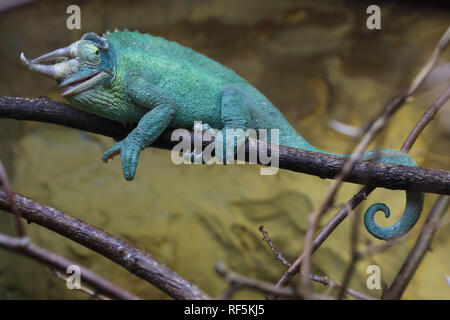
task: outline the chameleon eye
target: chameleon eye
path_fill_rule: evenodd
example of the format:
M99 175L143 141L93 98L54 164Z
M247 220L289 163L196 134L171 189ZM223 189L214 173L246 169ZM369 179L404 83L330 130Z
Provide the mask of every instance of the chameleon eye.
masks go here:
M84 62L88 64L95 65L99 64L101 60L100 52L98 48L94 45L90 43L86 42L81 42L79 48L79 53L80 59Z

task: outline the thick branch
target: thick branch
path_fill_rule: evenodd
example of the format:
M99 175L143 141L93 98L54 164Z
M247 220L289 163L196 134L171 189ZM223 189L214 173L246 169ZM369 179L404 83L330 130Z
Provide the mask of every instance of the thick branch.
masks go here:
M44 97L32 99L24 98L0 96L0 118L8 118L20 120L27 120L51 123L78 129L119 139L124 138L130 130L116 122L109 120L77 110L65 104L56 102ZM441 194L450 194L450 172L442 170L429 169L391 165L374 162L358 161L351 172L345 177L344 181L397 190L410 190ZM313 175L323 178L335 179L345 163L345 159L336 156L279 146L279 164L280 168ZM171 150L179 141L171 141L171 130L166 130L152 146ZM248 155L249 151L248 143L245 149Z
M187 281L179 275L153 258L150 254L143 251L132 245L114 237L103 231L80 220L74 218L56 209L35 202L25 197L15 194L15 200L16 208L18 209L22 217L31 222L40 225L80 244L94 251L115 262L137 276L151 283L170 296L177 299L207 299L210 298L192 283ZM12 212L10 199L5 191L0 190L0 209L10 212Z

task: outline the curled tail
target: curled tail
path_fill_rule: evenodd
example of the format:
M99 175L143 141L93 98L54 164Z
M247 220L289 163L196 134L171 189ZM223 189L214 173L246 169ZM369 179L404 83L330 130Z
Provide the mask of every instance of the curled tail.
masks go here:
M401 236L405 234L415 226L420 216L423 207L424 197L423 193L417 192L406 191L406 206L403 214L400 220L390 227L381 227L376 224L374 220L374 216L377 211L383 211L387 219L390 215L390 210L384 203L376 203L370 206L366 211L364 217L364 223L367 230L371 235L379 239L388 240Z
M388 240L402 236L412 229L417 222L423 208L424 198L424 194L420 192L406 191L406 202L405 209L402 216L398 222L389 227L381 227L376 224L374 220L375 213L379 211L383 211L387 219L390 215L390 210L384 203L377 203L370 206L366 211L364 217L364 223L367 230L372 236L382 240ZM412 166L416 166L416 165L412 158L402 152L389 149L381 149L364 153L362 158L363 160L374 159L372 160L390 164Z
M406 191L406 205L402 216L398 222L389 227L382 227L376 224L374 218L376 212L380 211L384 212L386 218L390 217L390 210L385 204L381 203L374 204L367 209L364 216L364 223L367 230L371 235L379 239L388 240L402 236L412 229L417 222L423 208L424 194L419 192ZM416 166L414 160L406 154L400 151L389 149L380 149L363 153L361 159L364 160L371 160L389 164L409 166ZM349 155L336 154L332 153L324 152L312 146L292 128L287 128L285 137L280 144L296 148L344 157L349 157Z

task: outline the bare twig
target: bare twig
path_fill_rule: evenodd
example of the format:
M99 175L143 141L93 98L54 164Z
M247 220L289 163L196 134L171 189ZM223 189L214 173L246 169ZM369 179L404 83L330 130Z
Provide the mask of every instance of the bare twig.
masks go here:
M450 27L449 27L439 41L436 47L431 55L410 86L407 93L410 96L414 94L423 84L426 80L429 75L436 64L442 52L447 46L450 39Z
M365 250L358 252L358 258L361 259L374 255L376 253L382 252L387 250L393 246L401 242L405 242L404 241L409 238L410 232L402 237L397 238L381 243L372 243L368 245L365 249Z
M366 295L350 288L345 288L340 284L325 276L326 277L322 277L312 274L311 273L310 277L312 281L318 282L323 284L332 288L338 289L339 291L343 291L352 296L358 299L363 300L379 300L377 299Z
M446 89L432 105L427 110L418 122L405 141L401 149L403 152L408 153L415 142L424 129L428 124L432 120L436 114L441 108L447 102L450 97L450 87L447 87Z
M263 239L262 240L268 243L269 246L273 253L274 253L276 260L280 261L282 264L289 267L291 264L283 257L282 253L275 248L271 240L268 236L268 232L264 230L264 226L262 224L259 228L259 230L262 234L263 235Z
M137 276L149 282L170 296L177 299L206 299L210 298L196 286L153 258L150 254L126 242L114 237L103 231L80 220L74 218L54 208L37 203L30 199L16 194L15 197L17 208L23 217L30 222L35 223L55 232L80 244L94 251L115 262ZM10 199L6 193L0 190L0 209L10 212L12 211Z
M293 299L300 299L302 298L298 291L292 288L284 288L276 287L274 284L270 283L244 276L228 270L223 263L220 262L216 264L215 269L216 273L220 276L227 282L230 284L230 289L228 289L226 293L219 298L222 299L226 296L228 299L238 290L242 288L248 288L260 292L264 294L275 294L282 297ZM326 296L320 295L314 296L318 299L332 299L334 298Z
M0 96L0 118L7 118L51 123L111 137L117 140L124 138L132 128L126 128L119 123L77 110L65 104L56 102L44 97L35 99ZM357 161L351 171L343 180L347 182L372 185L395 190L410 190L441 194L450 194L450 172L442 170L428 169L413 167L384 164L379 162ZM323 178L336 179L346 160L340 157L282 146L276 146L279 150L279 168L317 176ZM180 140L171 141L172 130L167 130L151 146L171 150ZM257 148L272 148L274 145L257 143ZM247 142L246 147L247 158L251 147ZM210 143L204 142L204 147ZM193 140L193 133L190 138Z
M229 283L234 287L234 292L238 289L245 287L259 291L265 294L275 294L282 297L297 299L300 299L301 297L297 291L291 288L281 288L277 287L271 283L266 282L243 276L233 272L227 270L224 264L220 262L216 264L215 269L216 273Z
M403 293L429 248L435 233L438 228L439 224L449 205L449 197L442 195L439 196L430 213L413 248L409 254L402 267L384 296L383 299L400 299Z

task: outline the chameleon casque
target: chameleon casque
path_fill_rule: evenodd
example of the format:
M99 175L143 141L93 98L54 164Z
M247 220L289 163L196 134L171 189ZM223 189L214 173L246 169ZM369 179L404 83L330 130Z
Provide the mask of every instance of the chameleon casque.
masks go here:
M21 53L21 60L26 67L56 80L63 91L62 95L74 107L102 117L124 123L138 123L125 139L116 143L104 153L102 158L105 162L120 153L125 179L132 180L135 175L140 151L151 144L167 127L192 129L195 121L201 121L225 134L225 129L279 129L279 145L331 154L319 150L307 142L288 122L281 113L263 94L232 70L193 50L163 38L137 32L115 31L100 36L95 33L87 33L79 40L67 47L56 50L30 61ZM406 206L400 221L389 227L380 227L373 221L376 211L383 211L387 219L391 213L385 204L375 203L365 211L364 222L368 232L377 238L387 240L400 236L408 232L417 223L423 206L424 194L406 190ZM399 151L387 149L365 152L361 159L408 166L416 166L415 162L407 155ZM243 143L245 139L237 139L234 148Z

